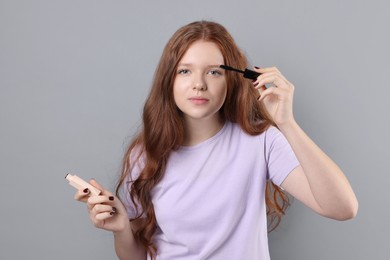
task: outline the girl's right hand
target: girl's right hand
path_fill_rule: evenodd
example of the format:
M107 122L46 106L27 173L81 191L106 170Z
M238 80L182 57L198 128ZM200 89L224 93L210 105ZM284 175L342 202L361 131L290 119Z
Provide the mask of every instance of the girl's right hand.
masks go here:
M95 227L114 232L119 232L128 229L130 224L126 210L119 198L115 196L110 192L105 189L99 184L94 180L90 180L90 184L103 192L99 196L91 194L87 189L82 190L78 190L75 195L75 199L79 201L86 202L90 218Z

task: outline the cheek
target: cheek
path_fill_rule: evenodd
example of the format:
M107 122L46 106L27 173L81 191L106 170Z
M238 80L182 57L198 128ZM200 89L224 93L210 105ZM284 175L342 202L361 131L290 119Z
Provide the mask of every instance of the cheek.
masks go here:
M178 105L183 97L185 88L183 87L183 83L177 80L174 81L173 90L173 94L174 102Z
M227 88L226 84L224 84L219 88L219 92L218 95L221 99L222 102L224 102L226 98L227 94Z
M180 92L179 94L177 88L174 87L173 90L173 96L175 104L177 104L179 100L178 101L178 97L180 97Z

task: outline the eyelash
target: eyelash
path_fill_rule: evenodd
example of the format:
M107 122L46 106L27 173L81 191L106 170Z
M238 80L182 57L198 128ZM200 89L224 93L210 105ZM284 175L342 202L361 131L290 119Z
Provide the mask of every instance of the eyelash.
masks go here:
M213 75L222 75L222 73L220 71L216 70L212 70L208 73L211 73Z
M180 69L179 71L178 69L178 74L186 74L190 71L187 69Z
M222 75L222 73L220 71L216 70L212 70L208 72L208 74L215 75ZM189 70L187 69L180 69L179 71L178 69L178 74L188 74L189 72Z

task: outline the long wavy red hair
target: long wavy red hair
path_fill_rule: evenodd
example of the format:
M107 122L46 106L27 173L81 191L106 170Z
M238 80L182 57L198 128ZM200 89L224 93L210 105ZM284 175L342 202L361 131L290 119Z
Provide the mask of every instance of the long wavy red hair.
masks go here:
M140 226L134 234L137 241L143 245L147 253L154 259L157 249L153 242L153 237L157 226L155 213L150 192L163 177L169 157L171 151L178 148L183 144L184 136L184 125L183 116L175 104L173 96L173 84L178 64L188 48L196 41L200 40L213 42L218 46L224 58L225 64L233 67L245 68L249 65L245 56L240 50L232 37L224 27L218 23L207 21L200 21L188 24L176 31L166 45L154 76L151 90L143 109L143 127L130 144L123 160L122 174L116 189L118 195L121 185L130 185L129 190L131 199L138 209L138 216L132 220L143 218ZM262 105L257 99L258 93L253 87L251 82L237 73L226 72L227 92L226 100L220 111L222 119L236 123L247 133L251 135L257 135L265 131L273 122ZM279 223L289 203L287 195L279 187L268 181L265 194L267 209L267 215L269 219L269 229L273 230ZM138 178L128 184L124 183L134 163L136 149L138 160L142 154L144 166Z

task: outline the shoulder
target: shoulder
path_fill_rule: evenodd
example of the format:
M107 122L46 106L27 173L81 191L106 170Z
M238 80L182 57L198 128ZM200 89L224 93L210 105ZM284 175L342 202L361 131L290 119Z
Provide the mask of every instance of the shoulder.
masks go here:
M273 126L269 126L262 134L266 143L266 144L270 145L281 142L282 143L286 143L287 141L287 140L283 134L277 127Z
M223 142L229 142L235 150L241 148L256 154L260 152L264 151L264 146L266 142L265 139L267 138L271 140L274 138L270 138L275 135L275 131L273 128L270 133L267 133L268 129L267 129L260 133L255 133L251 134L246 131L238 124L229 122L229 125L227 131L227 135Z
M269 126L265 128L265 130L259 133L255 134L250 134L245 131L240 125L236 123L228 122L228 126L230 130L230 132L234 134L235 135L240 135L245 136L249 138L254 139L266 140L270 142L275 141L273 140L281 138L283 139L284 137L280 130L276 127L272 125Z
M267 137L268 138L274 138L278 136L282 135L281 131L276 127L272 125L268 127L264 133Z
M142 170L145 166L146 162L146 156L144 151L142 145L138 145L134 147L133 147L130 152L128 156L128 166L129 164L127 181L133 182L134 181L138 178Z

